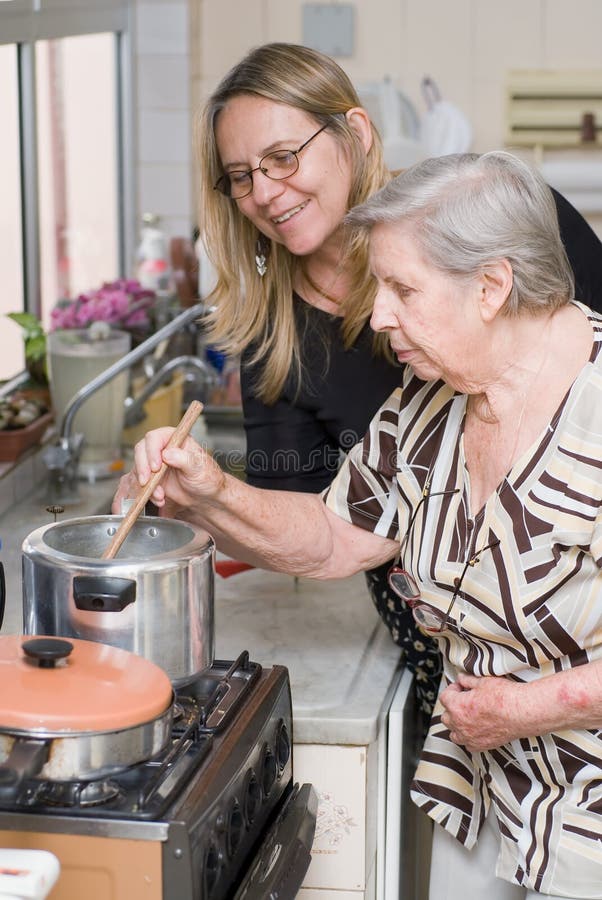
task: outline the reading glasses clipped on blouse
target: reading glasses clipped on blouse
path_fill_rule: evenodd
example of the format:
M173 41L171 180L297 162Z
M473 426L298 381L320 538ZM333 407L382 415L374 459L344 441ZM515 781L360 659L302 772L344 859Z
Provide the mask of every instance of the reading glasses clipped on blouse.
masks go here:
M400 546L400 564L394 564L388 574L388 582L391 589L403 600L411 611L418 627L424 632L430 635L440 634L448 629L452 610L460 594L463 581L469 567L473 566L479 561L481 554L499 544L497 539L478 550L465 562L460 576L454 579L454 590L449 604L445 612L422 600L421 591L414 577L404 566L403 561L413 526L420 506L433 496L451 495L458 492L458 488L449 490L430 493L430 476L425 484L422 497L411 515L406 532Z

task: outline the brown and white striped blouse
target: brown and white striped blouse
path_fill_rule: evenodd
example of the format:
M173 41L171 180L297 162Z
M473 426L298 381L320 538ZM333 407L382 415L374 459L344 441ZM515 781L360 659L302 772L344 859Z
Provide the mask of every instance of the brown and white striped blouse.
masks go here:
M450 628L439 637L447 682L454 682L460 670L478 676L497 675L525 683L602 657L602 317L581 306L594 330L593 352L546 429L516 463L476 517L471 517L462 440L466 398L442 383L423 383L407 369L402 387L393 393L373 420L363 442L354 448L326 496L327 506L347 520L383 536L401 540L430 472L431 494L418 511L402 562L417 579L424 600L445 611L465 561L496 538L500 542L467 570ZM437 704L411 794L417 804L469 848L474 845L491 803L496 811L502 837L497 875L538 892L587 898L602 898L602 730L570 730L514 741L492 751L472 754L450 741ZM460 490L438 497L434 492Z

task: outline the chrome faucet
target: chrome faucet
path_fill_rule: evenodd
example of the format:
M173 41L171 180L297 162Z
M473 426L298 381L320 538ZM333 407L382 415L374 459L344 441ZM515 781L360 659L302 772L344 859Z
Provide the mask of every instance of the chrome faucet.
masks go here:
M78 500L77 479L79 460L83 443L83 435L72 433L74 417L81 406L96 392L123 371L129 369L163 341L167 340L179 330L191 322L206 315L209 310L202 301L186 309L156 332L82 387L70 400L63 414L56 442L48 447L42 456L50 474L49 482L48 502L66 504ZM156 381L152 391L176 368L175 362L179 360L179 367L198 368L208 376L209 370L205 363L193 357L177 357L166 365L155 375ZM144 400L130 400L130 410L133 404L143 403L153 391L145 392Z
M217 380L217 376L208 364L198 357L183 355L168 360L146 383L140 392L135 397L127 396L125 402L125 418L124 423L125 427L130 427L144 420L145 416L143 408L145 403L153 394L175 371L197 369L204 377L206 386L211 387Z

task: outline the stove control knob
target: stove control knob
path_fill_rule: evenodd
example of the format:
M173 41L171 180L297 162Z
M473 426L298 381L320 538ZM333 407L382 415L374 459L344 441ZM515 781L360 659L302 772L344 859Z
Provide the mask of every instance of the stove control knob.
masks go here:
M262 799L260 785L253 769L249 769L245 777L243 792L243 805L244 817L249 828L252 825L261 806Z
M261 781L264 798L267 798L271 792L278 775L278 765L275 757L271 750L266 746L264 751L261 774Z
M228 814L228 820L226 834L226 851L229 858L233 857L240 846L243 836L245 827L242 813L239 805L235 798L230 803Z
M226 828L226 818L224 813L220 812L217 817L215 823L216 830L220 833L224 832Z
M205 851L203 859L202 876L205 890L203 896L209 898L212 896L219 878L223 862L221 854L216 844L212 841L210 841Z
M285 722L281 720L277 730L275 748L276 757L280 774L284 770L290 758L291 752L291 743L289 733Z

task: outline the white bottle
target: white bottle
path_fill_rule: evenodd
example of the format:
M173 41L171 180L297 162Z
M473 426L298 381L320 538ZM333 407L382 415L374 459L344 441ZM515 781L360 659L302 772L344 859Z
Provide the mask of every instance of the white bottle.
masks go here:
M136 255L136 278L144 288L158 292L169 290L171 281L171 268L169 259L168 244L166 237L162 230L158 227L160 218L153 214L145 213L142 218L141 240Z

